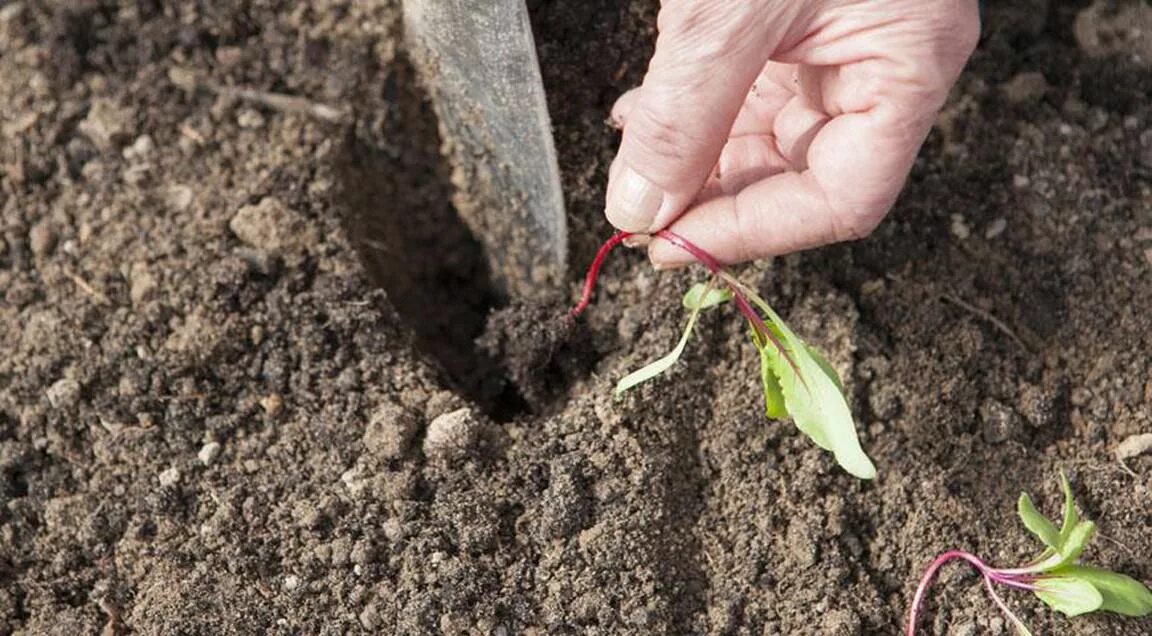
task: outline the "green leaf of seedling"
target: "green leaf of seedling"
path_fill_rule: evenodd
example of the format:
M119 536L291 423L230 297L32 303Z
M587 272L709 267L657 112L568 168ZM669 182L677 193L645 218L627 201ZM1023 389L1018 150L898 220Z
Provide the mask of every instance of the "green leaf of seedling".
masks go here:
M1064 495L1064 504L1063 519L1060 534L1060 544L1066 543L1075 527L1079 524L1079 520L1070 483L1065 473L1061 471L1061 484Z
M1071 578L1087 582L1099 592L1103 599L1099 609L1131 617L1142 617L1152 614L1152 591L1140 582L1125 575L1094 567L1077 565L1070 565L1057 569L1051 573L1056 576Z
M1071 617L1095 611L1103 605L1104 600L1100 591L1088 581L1067 576L1044 577L1037 580L1035 593L1037 597L1050 607Z
M770 419L777 420L784 419L788 414L780 382L773 369L777 362L773 359L779 354L766 339L753 330L752 339L760 354L761 360L761 376L765 400L765 408L766 416Z
M825 357L817 350L813 347L805 343L805 349L809 355L813 358L822 371L831 379L841 393L844 394L844 388L841 379L836 371Z
M1068 539L1063 542L1058 550L1048 549L1031 565L1019 570L1020 573L1031 574L1050 573L1059 568L1073 564L1081 555L1094 532L1096 526L1093 522L1085 520L1078 522L1069 535Z
M1091 521L1086 520L1078 522L1061 545L1059 551L1061 558L1060 564L1057 567L1073 564L1080 557L1095 531L1095 524Z
M710 283L695 283L686 293L682 299L682 303L685 308L690 310L701 309L706 309L732 300L732 292L726 288L716 288Z
M796 426L819 446L833 453L839 465L851 474L863 479L873 479L876 474L875 466L861 448L856 432L854 420L835 373L825 359L817 354L787 326L777 313L760 296L736 281L752 302L763 311L776 342L766 336L754 339L762 356L762 366L766 364L778 382L786 410L791 415ZM769 380L766 384L766 402L773 398L768 392L775 389ZM731 283L734 279L724 278Z
M627 375L618 382L614 391L615 395L619 395L630 389L663 373L672 367L680 358L699 318L702 309L707 306L706 302L711 298L712 284L708 282L696 296L688 322L678 343L673 350L661 358L652 362L638 370ZM692 290L683 299L687 306Z
M1018 514L1025 527L1042 541L1048 547L1059 550L1062 542L1061 533L1052 522L1037 511L1030 496L1026 493L1021 493L1018 503Z

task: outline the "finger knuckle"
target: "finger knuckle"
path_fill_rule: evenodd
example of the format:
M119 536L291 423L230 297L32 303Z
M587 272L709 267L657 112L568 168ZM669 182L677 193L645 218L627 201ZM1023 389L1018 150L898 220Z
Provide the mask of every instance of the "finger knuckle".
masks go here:
M856 240L868 237L875 231L885 217L889 206L877 203L869 203L861 206L854 207L841 213L835 213L830 216L833 224L831 231L833 242L839 242Z
M664 4L658 17L658 28L661 38L677 47L691 53L696 60L703 63L718 62L730 54L732 49L746 43L753 31L752 26L756 24L755 16L750 14L752 7L756 3L743 0L714 0L710 2L701 2L697 0L676 0Z
M656 157L677 160L687 159L694 141L689 130L680 120L676 113L662 105L655 105L632 114L626 134L631 135L633 143L640 147L643 151Z

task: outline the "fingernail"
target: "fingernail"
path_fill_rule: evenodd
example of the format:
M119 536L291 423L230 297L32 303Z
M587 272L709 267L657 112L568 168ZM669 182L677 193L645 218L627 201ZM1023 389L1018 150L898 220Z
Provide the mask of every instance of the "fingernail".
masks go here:
M679 269L685 267L689 263L675 262L652 262L654 269L658 271L667 271Z
M624 245L630 248L643 247L648 245L651 241L651 236L647 234L637 233L629 236L623 240Z
M677 249L666 241L661 240L652 242L648 249L648 257L654 268L659 271L664 271L678 269L691 263L691 261L685 261Z
M606 210L606 215L611 223L618 228L626 231L643 232L650 228L663 202L664 194L659 188L628 166L622 166L615 178L610 182Z

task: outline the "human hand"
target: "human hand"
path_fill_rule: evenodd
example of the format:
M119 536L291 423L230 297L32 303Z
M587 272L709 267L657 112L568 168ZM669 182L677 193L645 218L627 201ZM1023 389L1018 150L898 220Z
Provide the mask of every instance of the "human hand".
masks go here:
M610 169L606 214L611 223L625 232L651 233L668 227L729 264L867 236L878 225L897 197L928 131L980 36L977 0L664 0L659 16L656 50L642 85L622 96L613 108L613 120L624 129L620 150ZM659 268L692 262L691 256L659 238L649 245L649 257Z

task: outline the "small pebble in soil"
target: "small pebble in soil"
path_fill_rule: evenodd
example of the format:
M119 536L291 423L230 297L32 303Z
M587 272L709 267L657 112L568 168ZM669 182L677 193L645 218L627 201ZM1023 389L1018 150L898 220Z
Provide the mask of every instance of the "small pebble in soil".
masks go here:
M955 237L961 240L967 239L971 234L971 230L963 216L959 214L953 214L951 217L951 222L950 231Z
M1004 218L996 218L986 227L984 234L985 238L991 240L1001 235L1006 230L1007 224L1007 220Z
M287 575L284 580L284 586L285 590L291 592L295 591L299 587L300 581L299 577L295 575Z
M163 487L172 487L179 483L181 476L179 470L175 467L170 467L162 471L158 476L159 484Z
M37 257L44 257L49 255L54 249L57 243L57 236L48 220L42 220L33 226L29 232L28 238L29 246L33 254Z
M276 197L264 197L258 204L242 206L229 222L229 227L235 236L245 243L261 250L271 251L286 250L305 250L316 242L316 232L307 226L300 214L289 208Z
M987 400L980 406L980 413L982 421L982 435L986 443L994 444L1003 442L1012 438L1020 427L1020 416L1011 408L996 400Z
M366 452L377 455L384 459L395 459L401 457L409 447L419 427L419 422L416 417L401 406L391 403L385 403L376 408L370 417L361 440Z
M1049 86L1043 74L1035 71L1027 71L1019 73L1000 86L1001 92L1008 101L1015 104L1021 104L1039 101L1049 91Z
M1115 453L1119 459L1130 459L1152 451L1152 433L1146 433L1129 436L1116 446Z
M272 393L260 399L260 404L265 413L271 416L276 416L282 411L283 405L283 400L279 393Z
M76 380L65 378L54 383L47 391L46 395L49 402L54 408L66 408L74 405L79 401L81 390L81 386Z
M951 628L948 632L949 636L976 636L977 632L977 626L975 622L971 621L966 621Z
M466 455L478 439L481 425L471 409L466 407L438 416L430 422L423 445L424 452L427 457L447 460L460 458Z
M137 305L148 298L158 287L158 283L150 268L146 262L138 261L133 263L129 271L129 298L134 305Z
M119 107L116 103L106 99L97 99L93 103L87 115L78 126L79 131L87 137L101 150L110 150L127 142L134 124L134 115L131 110Z
M205 444L200 450L197 455L199 461L205 466L210 466L215 463L221 452L222 448L220 443L213 441Z

